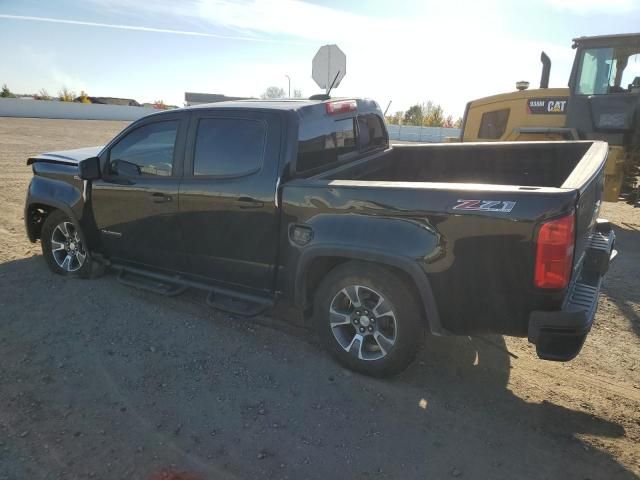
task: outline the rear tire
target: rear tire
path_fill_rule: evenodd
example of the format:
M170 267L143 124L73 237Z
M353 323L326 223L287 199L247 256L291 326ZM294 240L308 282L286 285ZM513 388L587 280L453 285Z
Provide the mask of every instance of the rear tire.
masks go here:
M315 296L314 309L314 323L326 347L338 362L350 369L366 375L381 377L394 375L406 369L414 359L423 342L425 330L422 311L413 290L401 277L382 267L362 262L348 262L333 269L322 281Z
M43 225L41 233L41 244L43 255L51 271L57 274L65 276L77 276L83 278L92 278L100 275L104 268L92 260L84 243L84 237L79 227L63 212L58 209L49 214Z

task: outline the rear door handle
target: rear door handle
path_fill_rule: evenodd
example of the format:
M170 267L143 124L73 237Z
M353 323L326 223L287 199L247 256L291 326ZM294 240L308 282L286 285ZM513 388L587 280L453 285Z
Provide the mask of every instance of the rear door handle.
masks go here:
M236 202L240 209L256 209L264 207L264 202L259 201L250 197L239 197Z
M164 193L157 192L151 194L154 203L164 203L171 202L173 198L169 195L164 194Z

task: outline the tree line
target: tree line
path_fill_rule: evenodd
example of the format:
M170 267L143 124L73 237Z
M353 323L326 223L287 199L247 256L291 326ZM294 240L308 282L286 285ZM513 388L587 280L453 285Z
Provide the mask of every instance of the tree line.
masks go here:
M75 91L71 90L64 86L58 91L57 95L50 95L48 91L43 88L37 94L19 95L22 97L30 97L36 100L43 100L48 101L56 99L61 102L73 102L78 103L91 104L92 102L87 93L83 89L78 96ZM145 104L142 106L148 106L162 110L178 107L168 105L162 100L156 100L149 104ZM0 90L0 98L17 98L18 96L10 90L6 84L3 84Z
M283 88L276 86L269 86L260 96L261 99L283 99L287 98L287 93ZM303 98L302 90L294 88L292 98L298 99Z
M83 90L77 98L75 92L74 92L65 87L64 87L58 91L57 100L64 102L71 102L78 101L84 103L91 103L87 95ZM55 96L50 95L46 89L42 89L37 93L29 96L36 100L52 100ZM18 96L10 90L5 83L0 90L0 98L15 98Z
M424 126L431 127L460 128L462 121L461 117L454 120L452 115L446 115L441 105L435 103L430 101L413 105L405 111L398 111L391 115L386 116L387 124L400 125Z

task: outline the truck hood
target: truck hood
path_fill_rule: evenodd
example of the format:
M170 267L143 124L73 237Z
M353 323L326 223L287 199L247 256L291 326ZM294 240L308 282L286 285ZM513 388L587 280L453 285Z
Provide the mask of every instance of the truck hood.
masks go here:
M77 149L52 152L44 153L28 159L27 164L28 165L38 162L57 163L71 165L76 165L81 161L85 159L97 156L104 147L105 146L96 146L94 147L88 147Z

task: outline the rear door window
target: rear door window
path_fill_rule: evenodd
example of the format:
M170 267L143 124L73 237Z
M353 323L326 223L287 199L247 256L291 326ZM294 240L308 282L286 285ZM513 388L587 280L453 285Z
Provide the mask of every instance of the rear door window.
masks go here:
M262 121L258 120L235 118L203 118L198 121L195 144L193 174L197 176L218 176L227 177L248 175L259 170L262 165L266 135L266 124Z

